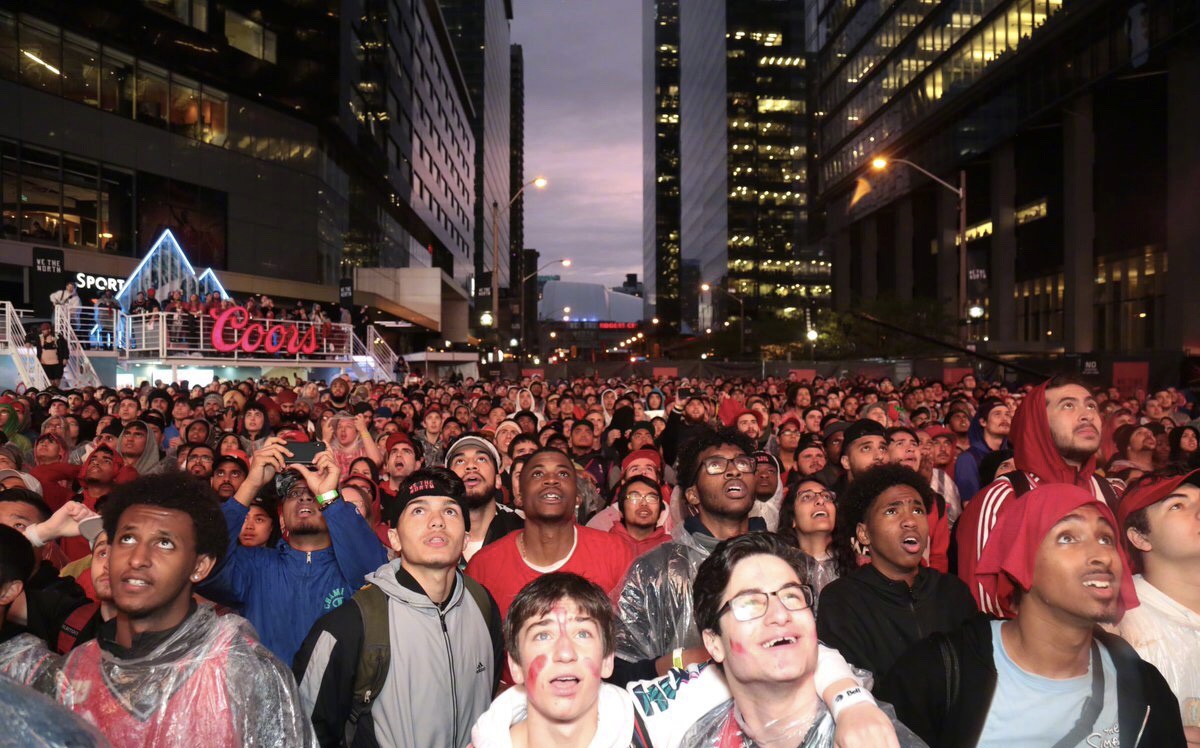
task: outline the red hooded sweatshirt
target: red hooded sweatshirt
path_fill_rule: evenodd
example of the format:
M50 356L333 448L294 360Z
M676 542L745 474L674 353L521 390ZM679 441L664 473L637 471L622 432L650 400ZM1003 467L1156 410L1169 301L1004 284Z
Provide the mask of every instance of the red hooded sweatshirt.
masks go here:
M1017 469L1024 473L1032 487L1045 483L1070 484L1088 489L1095 500L1105 503L1105 496L1099 484L1104 478L1095 476L1096 456L1092 456L1079 469L1068 465L1053 442L1047 415L1046 385L1047 381L1031 390L1014 415L1009 438L1014 447L1014 459ZM989 542L993 528L1004 513L1013 496L1013 483L1003 478L998 478L982 489L966 505L956 527L958 546L958 574L967 584L983 612L996 617L1011 618L1014 612L988 592L978 577L977 565ZM1113 485L1119 496L1121 487Z

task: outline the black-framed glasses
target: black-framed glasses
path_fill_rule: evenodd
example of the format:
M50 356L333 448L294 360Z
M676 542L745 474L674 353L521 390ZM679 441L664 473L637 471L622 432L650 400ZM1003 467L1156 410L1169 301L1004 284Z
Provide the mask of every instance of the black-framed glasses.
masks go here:
M298 484L289 489L284 496L284 501L306 498L312 498L313 494L305 484Z
M797 494L798 503L805 504L815 503L818 499L822 499L827 503L836 503L836 494L830 491L819 491L807 490Z
M729 458L717 455L702 460L698 468L697 475L701 471L709 475L718 475L726 472L731 462L740 473L747 474L754 473L756 469L756 459L745 455Z
M718 611L718 619L727 612L732 612L735 619L740 622L747 622L761 618L767 614L771 596L777 597L785 609L795 612L810 608L814 605L814 596L810 587L799 583L791 583L774 592L754 591L747 591L734 596Z

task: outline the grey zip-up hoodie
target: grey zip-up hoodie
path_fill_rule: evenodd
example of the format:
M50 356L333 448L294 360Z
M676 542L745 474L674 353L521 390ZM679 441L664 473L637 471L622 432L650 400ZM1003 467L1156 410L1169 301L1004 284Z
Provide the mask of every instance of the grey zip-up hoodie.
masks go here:
M401 565L397 559L368 575L366 581L387 594L391 658L383 688L357 726L353 746L383 746L421 748L436 746L463 748L470 743L470 728L487 709L497 680L500 657L500 617L494 601L489 599L491 610L482 612L465 586L463 573L457 571L453 592L442 606L435 604ZM347 603L319 620L296 657L294 671L301 684L301 696L311 715L322 745L340 745L353 696L353 682L364 634L359 606Z

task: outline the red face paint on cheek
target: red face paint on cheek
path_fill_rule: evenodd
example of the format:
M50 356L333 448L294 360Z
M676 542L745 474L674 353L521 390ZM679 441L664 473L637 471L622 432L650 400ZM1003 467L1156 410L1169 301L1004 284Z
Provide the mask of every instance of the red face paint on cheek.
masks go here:
M526 687L532 687L536 686L538 677L545 667L548 661L547 655L537 655L530 664L526 673Z
M736 653L740 654L744 654L746 650L745 646L740 642L735 640L731 640L731 649Z
M592 676L597 679L601 679L601 669L599 663L590 658L583 658L582 662Z

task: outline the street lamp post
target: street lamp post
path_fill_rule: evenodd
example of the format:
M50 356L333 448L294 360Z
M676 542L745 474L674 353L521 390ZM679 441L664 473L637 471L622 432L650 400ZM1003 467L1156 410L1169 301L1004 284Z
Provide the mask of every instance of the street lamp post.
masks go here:
M904 164L920 172L957 196L959 204L958 217L959 268L958 279L958 318L964 322L967 318L967 276L966 201L967 193L966 170L959 170L959 184L957 188L920 166L908 160L895 158L891 159L881 156L872 160L871 165L876 171L883 171L891 163Z
M540 189L546 187L547 181L544 177L538 177L523 185L513 196L502 210L495 200L492 204L492 220L493 258L491 278L492 310L495 318L499 320L499 218L502 213L506 213L529 186L534 186Z
M521 333L520 338L521 344L518 350L518 355L523 359L527 338L525 311L525 283L537 275L543 270L556 264L560 264L564 267L570 267L573 261L568 258L562 258L548 262L522 278L519 287L519 307L520 325Z
M739 350L738 355L739 359L745 353L744 336L745 331L744 324L745 320L744 305L744 299L738 295L736 295L721 286L714 286L708 283L701 284L701 290L705 292L710 292L715 288L720 290L739 304Z

